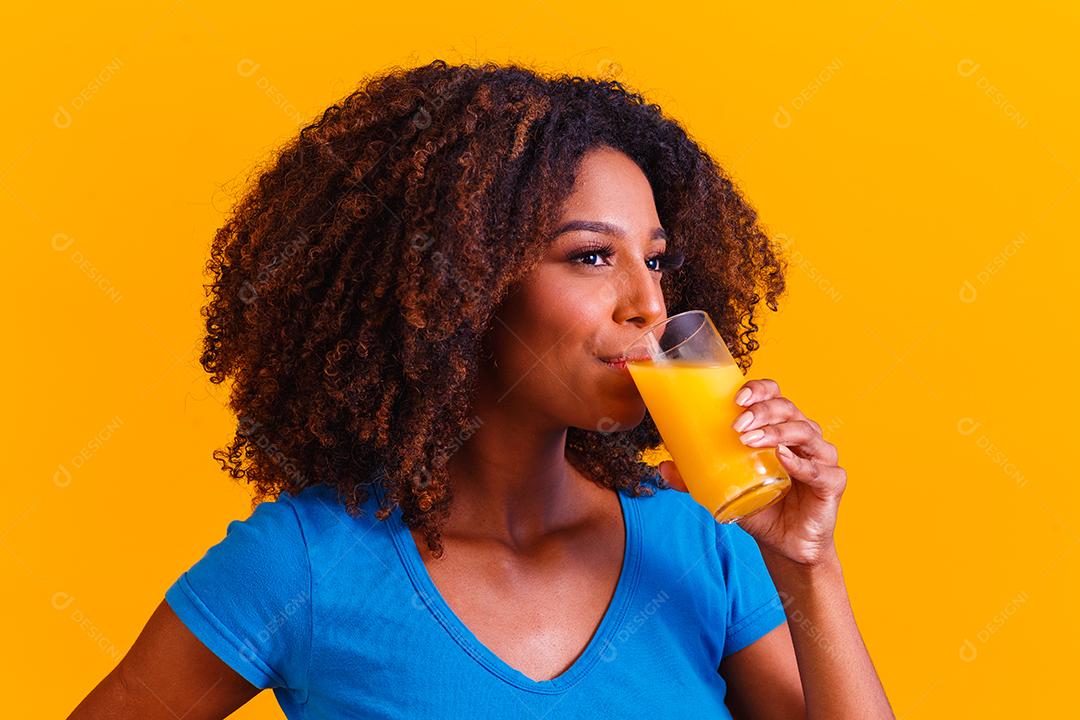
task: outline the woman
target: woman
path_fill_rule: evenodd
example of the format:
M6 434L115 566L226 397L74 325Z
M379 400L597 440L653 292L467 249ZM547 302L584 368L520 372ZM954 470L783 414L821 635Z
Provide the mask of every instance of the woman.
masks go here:
M676 122L618 83L564 76L547 78L519 66L450 66L438 60L424 67L388 72L330 109L285 148L215 237L203 364L216 383L233 378L231 402L240 419L234 442L218 457L234 476L254 484L258 506L174 583L128 654L71 716L221 718L269 686L288 717L668 717L685 710L714 718L893 717L851 613L832 536L845 479L835 449L772 380L749 380L737 401L747 409L736 425L747 445L776 448L795 485L782 501L736 525L721 525L688 494L672 461L653 467L640 459L661 440L629 375L610 361L649 324L686 309L706 309L745 370L756 347L754 309L763 297L773 311L785 284L777 251L728 177Z

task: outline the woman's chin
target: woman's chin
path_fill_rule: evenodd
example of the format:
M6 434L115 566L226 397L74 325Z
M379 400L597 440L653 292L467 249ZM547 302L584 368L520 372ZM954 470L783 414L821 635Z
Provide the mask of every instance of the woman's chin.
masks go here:
M618 407L606 404L604 410L605 414L595 419L591 424L584 427L591 430L605 433L629 431L638 426L644 419L646 412L646 405L638 398L636 402L629 402Z

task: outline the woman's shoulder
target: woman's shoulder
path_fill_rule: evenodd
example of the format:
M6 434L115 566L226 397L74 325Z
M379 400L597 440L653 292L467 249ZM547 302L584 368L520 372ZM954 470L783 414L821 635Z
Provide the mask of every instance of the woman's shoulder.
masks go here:
M732 562L744 562L747 557L760 562L759 550L755 539L736 523L718 523L710 512L689 493L665 486L654 487L651 495L632 496L627 493L630 502L637 507L643 534L647 542L659 543L671 552L699 553L708 552L714 563L718 563L726 569Z
M379 506L379 497L370 487L353 512L349 511L345 495L335 486L324 484L309 485L295 494L282 492L274 502L290 506L296 514L314 567L324 562L337 563L344 553L354 550L366 548L371 552L359 554L376 557L385 562L384 555L393 548L389 543L390 535L385 525L391 519L381 520L376 517Z
M644 524L658 528L676 528L685 533L688 526L703 531L703 536L714 541L716 522L709 511L692 497L689 493L663 485L647 485L652 491L647 490L639 495L635 496L626 491L622 492L636 509Z
M723 656L736 651L784 621L785 615L777 591L764 563L757 541L737 523L717 523L710 511L686 492L665 486L657 488L652 495L630 497L631 506L637 509L646 572L642 580L647 593L664 591L674 595L673 588L680 590L680 597L700 607L705 616L714 617L718 612L723 619L719 626L724 628Z
M312 519L324 516L339 519L343 516L349 516L344 492L336 486L325 484L313 484L305 487L298 491L282 491L274 502L284 503L294 508L298 515L303 515L305 519ZM378 508L378 502L374 492L368 488L365 498L358 505L359 512L354 517L358 519L367 518L375 520L374 513Z

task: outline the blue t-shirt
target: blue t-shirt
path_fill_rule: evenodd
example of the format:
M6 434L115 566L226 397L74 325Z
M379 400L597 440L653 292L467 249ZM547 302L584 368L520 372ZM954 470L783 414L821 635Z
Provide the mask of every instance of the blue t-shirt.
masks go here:
M457 618L434 585L398 507L385 522L374 517L383 491L371 492L361 517L351 517L330 486L318 485L259 504L247 519L230 521L225 537L169 587L164 597L179 617L206 646L253 685L272 689L287 718L514 718L671 717L685 712L713 718L731 718L724 703L726 683L717 670L724 657L747 646L786 620L785 611L754 539L740 526L720 524L688 494L672 489L657 489L652 496L633 497L618 491L627 537L622 569L611 603L584 650L569 668L555 678L537 682L500 660Z

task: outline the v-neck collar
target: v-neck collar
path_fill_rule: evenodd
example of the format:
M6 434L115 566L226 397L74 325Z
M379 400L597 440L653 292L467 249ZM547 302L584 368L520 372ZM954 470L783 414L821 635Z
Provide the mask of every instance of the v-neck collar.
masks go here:
M625 544L622 565L614 593L600 623L583 651L566 670L554 678L537 681L509 665L479 640L451 609L435 585L424 563L414 539L401 518L401 508L396 506L386 522L401 561L415 588L432 614L471 657L503 681L527 691L552 694L562 692L576 684L600 659L611 654L611 644L619 629L623 625L638 578L641 554L641 531L639 509L621 490L617 490L625 532ZM381 484L376 482L373 486L378 501L381 506L384 494Z

